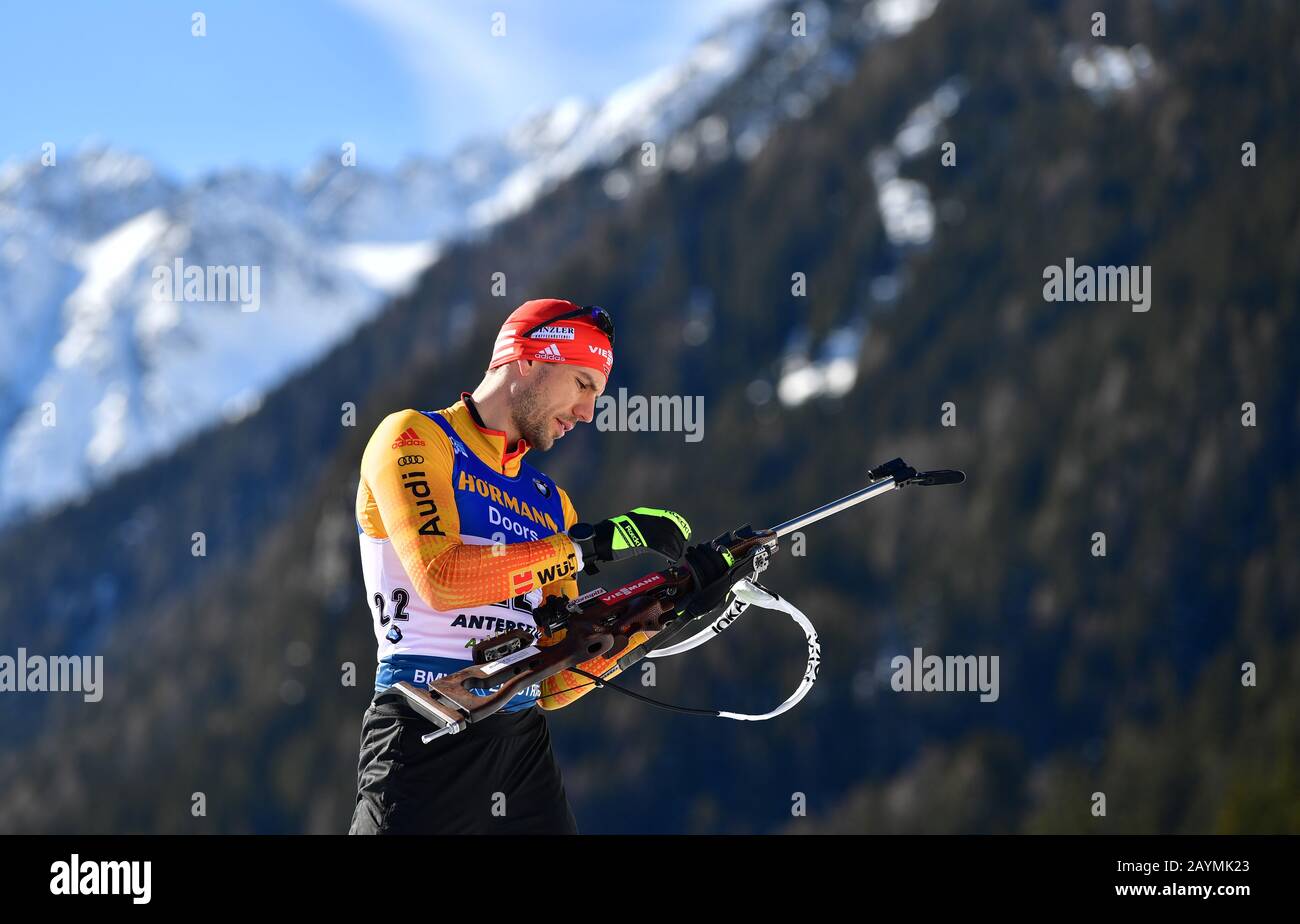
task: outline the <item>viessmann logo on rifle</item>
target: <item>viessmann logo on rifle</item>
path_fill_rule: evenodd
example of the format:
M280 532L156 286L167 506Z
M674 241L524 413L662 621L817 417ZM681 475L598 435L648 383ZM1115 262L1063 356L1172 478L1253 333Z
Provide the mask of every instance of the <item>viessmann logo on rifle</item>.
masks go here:
M649 588L665 583L665 578L659 573L653 573L600 597L600 602L607 604L632 595Z

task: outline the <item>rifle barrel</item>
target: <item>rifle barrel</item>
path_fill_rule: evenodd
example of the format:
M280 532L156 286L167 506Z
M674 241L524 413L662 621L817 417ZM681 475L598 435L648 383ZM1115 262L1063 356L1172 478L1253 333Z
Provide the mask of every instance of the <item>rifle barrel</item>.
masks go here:
M897 487L895 479L890 476L834 501L803 514L774 527L773 531L778 538L799 530L818 521Z

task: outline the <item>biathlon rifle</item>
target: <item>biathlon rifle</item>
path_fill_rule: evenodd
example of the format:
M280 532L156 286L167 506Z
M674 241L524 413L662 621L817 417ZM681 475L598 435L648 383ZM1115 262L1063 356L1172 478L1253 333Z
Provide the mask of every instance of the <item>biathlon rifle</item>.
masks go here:
M771 528L756 530L747 525L719 536L709 543L729 566L723 580L730 584L733 598L716 621L684 642L669 646L701 617L717 610L716 606L704 612L692 604L704 589L686 559L662 571L653 572L612 591L595 590L573 600L554 594L532 614L538 629L548 637L564 632L562 640L541 648L530 630L520 627L485 639L474 646L473 665L431 682L425 690L403 680L393 686L436 729L422 737L425 742L456 733L495 714L520 692L566 669L582 675L595 685L605 686L647 702L683 712L748 720L771 718L796 704L811 687L819 662L819 645L811 625L796 608L756 582L784 537L867 500L909 485L961 484L966 475L953 469L919 472L898 458L868 471L868 486ZM580 671L578 665L598 657L616 660L620 671L644 657L680 653L714 637L733 622L750 603L786 611L804 628L809 646L808 668L798 691L777 710L758 716L668 706ZM639 632L652 633L648 641L629 649L630 641Z

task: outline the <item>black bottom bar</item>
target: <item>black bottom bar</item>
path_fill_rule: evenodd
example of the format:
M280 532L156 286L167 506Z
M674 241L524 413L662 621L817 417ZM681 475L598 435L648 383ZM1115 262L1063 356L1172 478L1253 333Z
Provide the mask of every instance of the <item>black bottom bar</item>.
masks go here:
M670 859L675 868L699 872L691 892L769 902L778 891L812 911L840 898L873 915L891 906L932 914L933 910L1065 910L1102 904L1149 913L1199 906L1226 914L1258 900L1285 901L1292 893L1297 839L1280 837L711 837L641 837L545 839L441 838L437 844L404 843L405 849L377 839L308 837L8 837L0 841L5 851L5 898L11 902L130 908L134 903L128 878L115 895L53 894L51 888L68 887L67 865L77 856L79 892L94 884L101 868L90 871L87 861L142 861L149 861L149 906L181 911L246 911L278 898L290 904L296 918L322 911L336 918L342 910L406 909L416 915L487 898L489 906L528 908L542 918L566 913L585 880L624 902L661 879L640 877ZM527 893L484 895L476 886L514 867ZM553 875L566 886L549 899L535 884ZM657 898L670 909L693 900L671 889Z

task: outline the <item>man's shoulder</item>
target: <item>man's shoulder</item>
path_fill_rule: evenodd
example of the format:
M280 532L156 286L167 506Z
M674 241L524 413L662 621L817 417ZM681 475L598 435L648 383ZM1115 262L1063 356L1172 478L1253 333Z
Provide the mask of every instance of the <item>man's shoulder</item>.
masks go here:
M371 435L367 447L367 452L410 450L440 447L450 452L451 447L445 431L431 418L431 414L443 414L443 411L423 412L408 408L390 413L381 420Z

